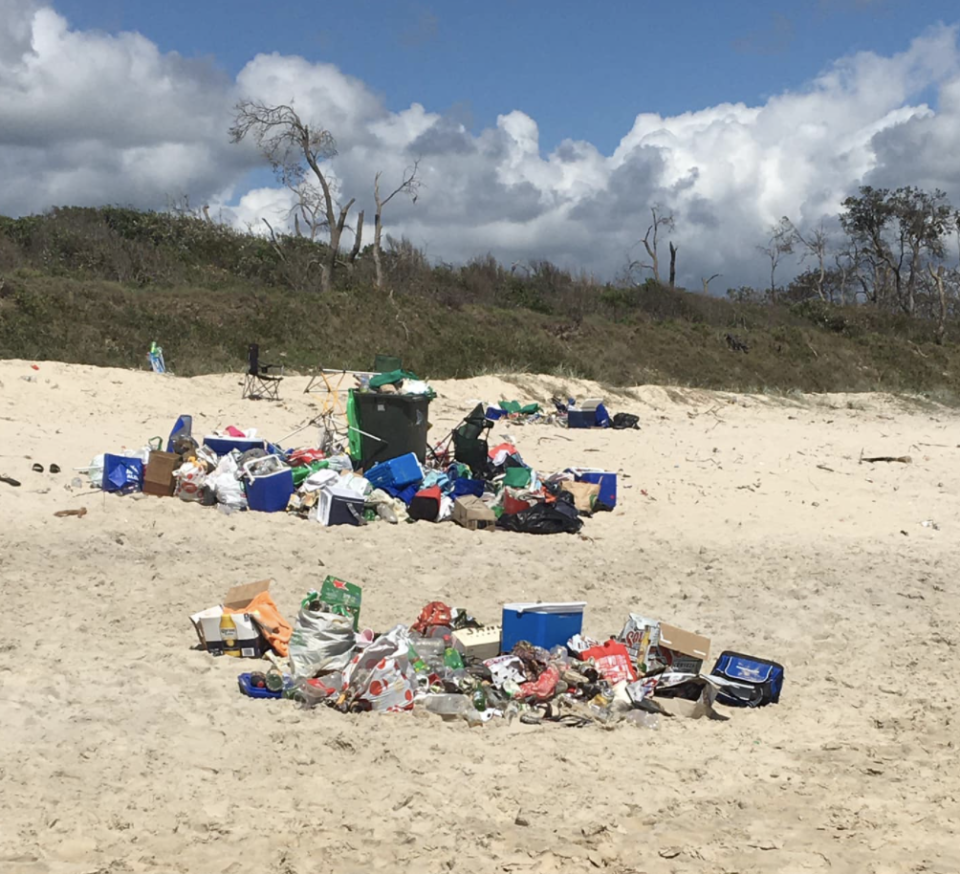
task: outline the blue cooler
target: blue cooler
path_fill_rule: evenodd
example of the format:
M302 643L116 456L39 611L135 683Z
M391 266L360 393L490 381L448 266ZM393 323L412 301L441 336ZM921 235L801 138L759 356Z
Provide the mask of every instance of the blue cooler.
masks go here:
M376 488L382 488L389 487L399 489L422 482L424 478L424 472L415 454L411 452L374 465L365 475L366 479Z
M600 490L598 499L605 505L611 509L615 508L617 501L617 474L614 472L585 472L578 476L579 481L591 484L600 484Z
M209 447L220 457L227 455L234 449L238 450L242 453L250 449L265 449L265 441L261 438L237 438L228 436L220 437L208 435L203 440L203 444Z
M557 645L566 645L569 639L582 631L583 612L587 602L567 602L565 603L512 603L503 605L501 653L510 653L518 642L527 641L537 646L549 649Z
M570 410L568 413L568 428L593 428L596 424L596 410L591 410L587 411L581 410Z
M247 499L251 510L266 512L281 512L286 510L290 498L294 491L293 476L292 470L289 468L253 478L245 482Z

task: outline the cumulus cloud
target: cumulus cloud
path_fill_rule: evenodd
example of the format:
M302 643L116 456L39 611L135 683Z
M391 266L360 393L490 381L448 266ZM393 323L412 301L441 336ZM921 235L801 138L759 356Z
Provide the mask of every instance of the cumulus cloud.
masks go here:
M232 81L209 63L164 53L142 35L78 32L50 7L31 0L0 0L0 171L0 213L23 214L58 204L128 203L161 208L170 196L186 193L243 226L262 227L261 218L282 224L292 201L286 191L261 184L244 191L243 183L258 160L252 144L230 145L226 133L238 97L293 103L304 119L321 121L337 138L340 152L329 165L341 192L371 211L373 175L382 170L386 187L418 158L424 185L417 203L397 198L384 218L388 234L405 234L434 257L456 262L489 251L508 262L546 258L609 278L636 254L654 202L675 214L681 282L698 288L700 275L723 273L723 286L762 281L763 267L755 248L767 227L785 214L805 226L836 215L842 199L860 184L939 186L960 203L960 167L952 157L960 137L960 53L956 28L929 29L893 57L864 52L839 60L800 90L779 94L760 105L726 104L666 117L641 111L612 154L604 154L589 142L571 138L544 154L535 118L507 106L492 127L475 133L458 116L433 112L419 103L391 112L365 83L331 65L279 54L257 55ZM936 92L935 109L918 98Z

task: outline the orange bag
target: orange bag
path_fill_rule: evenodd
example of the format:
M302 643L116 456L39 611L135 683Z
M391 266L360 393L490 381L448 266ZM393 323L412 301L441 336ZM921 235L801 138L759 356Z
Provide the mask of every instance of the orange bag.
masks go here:
M282 617L277 606L268 592L264 591L258 594L245 606L241 609L224 608L224 613L235 614L254 614L254 618L263 635L277 654L282 657L287 657L289 653L289 644L293 630L291 625Z

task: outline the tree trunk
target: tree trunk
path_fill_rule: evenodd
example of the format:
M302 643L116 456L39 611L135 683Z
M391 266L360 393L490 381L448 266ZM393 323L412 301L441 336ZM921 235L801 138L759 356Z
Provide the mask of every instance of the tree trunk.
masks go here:
M669 245L670 257L669 280L669 285L671 289L675 289L676 267L676 261L678 248L670 240Z
M357 216L357 221L354 244L349 257L348 262L351 268L355 263L362 247L362 236L364 217L364 212L362 209Z
M935 340L938 345L943 345L945 333L947 314L947 303L944 279L944 268L941 264L935 272L931 265L928 265L928 269L937 289L939 301L939 309Z
M375 268L375 284L378 289L383 289L383 276L381 258L381 243L382 225L380 209L378 207L375 217L373 256Z

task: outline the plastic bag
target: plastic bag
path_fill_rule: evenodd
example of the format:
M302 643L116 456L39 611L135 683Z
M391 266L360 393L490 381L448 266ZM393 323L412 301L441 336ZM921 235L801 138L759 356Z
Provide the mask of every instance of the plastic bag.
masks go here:
M202 489L206 480L206 470L202 463L190 461L181 465L173 474L177 481L174 494L184 501L189 502L200 502L203 498Z
M355 635L352 618L313 610L305 607L300 610L289 645L289 655L295 679L312 678L325 671L343 670L349 662L355 645Z
M581 530L583 523L576 508L570 503L559 500L552 504L540 503L514 514L506 514L500 517L496 526L510 531L535 534L577 533Z
M86 471L90 482L90 486L98 489L102 488L105 461L104 454L99 454L93 458Z
M214 491L217 501L221 504L239 508L247 507L248 503L240 481L236 478L239 471L238 463L234 454L230 453L222 458L216 470L206 478L205 484Z
M361 653L354 656L343 674L343 687L340 705L342 709L354 710L399 711L412 709L417 686L416 675L409 658L411 643L407 627L399 625L372 643Z

